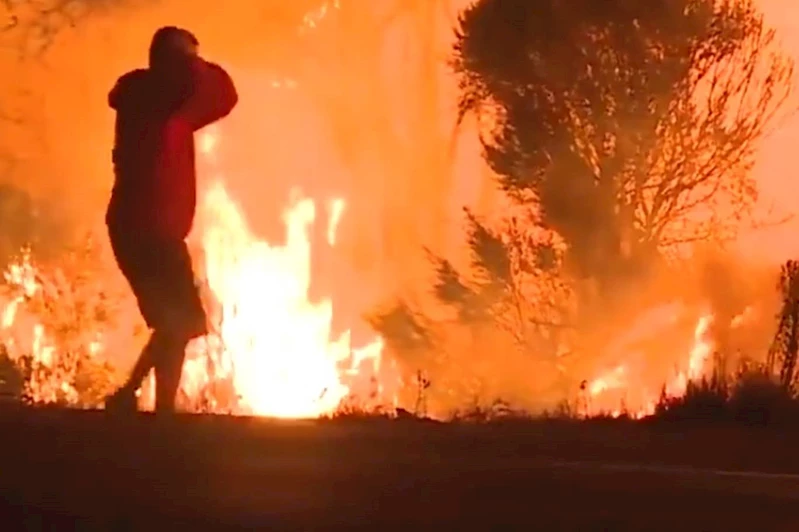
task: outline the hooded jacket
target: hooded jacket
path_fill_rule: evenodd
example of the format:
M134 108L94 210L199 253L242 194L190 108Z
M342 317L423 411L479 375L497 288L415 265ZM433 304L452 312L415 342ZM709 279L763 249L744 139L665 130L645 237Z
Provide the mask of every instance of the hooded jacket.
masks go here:
M109 94L109 106L116 111L115 139L112 156L115 180L105 222L113 232L168 239L185 239L191 229L196 207L196 177L194 132L228 115L239 101L232 79L221 67L198 58L191 58L186 84L163 78L151 69L139 69L122 75Z

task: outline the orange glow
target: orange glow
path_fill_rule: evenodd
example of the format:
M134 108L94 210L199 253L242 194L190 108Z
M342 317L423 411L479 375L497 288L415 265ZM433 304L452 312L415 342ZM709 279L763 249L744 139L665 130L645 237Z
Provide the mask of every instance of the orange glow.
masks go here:
M241 104L228 119L197 137L201 171L200 196L194 239L196 266L205 278L209 307L219 331L190 345L182 385L182 400L188 409L284 417L311 417L331 413L351 396L365 405L395 405L401 388L400 367L411 375L422 368L396 357L363 322L362 315L407 293L430 292L424 246L460 260L465 256L462 209L466 205L485 215L508 212L482 159L472 118L454 132L457 87L445 64L452 38L452 14L470 1L456 0L429 17L424 2L407 2L408 9L392 19L394 2L378 0L337 27L344 0L280 2L306 14L288 14L259 0L244 0L220 12L218 1L169 1L90 21L77 32L66 32L41 65L21 65L5 51L0 60L5 72L18 72L19 88L47 97L23 102L44 141L10 133L26 172L14 178L37 197L57 198L56 204L87 226L100 226L111 180L110 157L111 114L104 104L107 92L118 73L141 64L153 27L167 20L193 28L200 37L202 54L229 67L241 91ZM587 358L576 380L586 377L586 412L622 414L622 406L638 417L652 411L664 384L668 395L682 395L689 381L709 376L715 345L711 327L718 318L701 304L684 326L674 327L675 315L689 312L681 302L641 313L622 326L624 334L662 336L676 345L650 352L630 341L592 359L599 347L589 344L579 355ZM11 266L6 277L14 292L0 300L0 338L15 354L32 352L36 360L53 366L66 353L40 315L25 305L41 287L34 264L25 259ZM774 201L779 213L795 213L799 186L793 176L792 154L799 139L799 115L793 116L761 146L755 172L766 205ZM492 345L475 348L462 339L446 357L457 376L469 358L485 369L486 380L519 374L527 392L536 387L535 353L522 353L518 367L496 362ZM738 245L747 258L775 262L799 253L796 220L786 225L742 236ZM769 22L777 27L789 53L799 60L799 4L794 0L760 0ZM87 349L124 370L139 346L127 336L113 345L108 335L97 333L85 338ZM34 380L35 395L44 402L77 393L59 380ZM151 406L152 390L144 385L141 403ZM733 327L750 319L749 310L733 319ZM433 378L430 394L446 395ZM10 85L2 89L5 102L14 98ZM134 305L127 291L126 307Z
M716 346L709 331L715 316L705 313L699 317L696 323L689 348L683 357L675 356L675 372L673 376L664 381L664 375L660 374L653 375L642 372L636 373L625 361L601 374L586 384L583 409L585 415L609 414L615 417L625 414L638 418L653 414L661 392L668 397L675 398L683 396L686 392L689 382L695 382L711 377L713 366L712 357ZM751 308L747 308L744 312L734 317L730 327L738 327L753 315ZM655 329L648 332L653 335L663 334L662 330Z
M263 416L301 418L334 413L341 403L353 393L347 381L367 370L378 376L381 370L382 342L378 337L360 348L352 346L349 330L333 339L333 302L329 299L313 302L309 300L312 249L310 231L318 216L316 202L297 193L282 215L286 230L284 245L276 246L255 236L240 208L225 190L224 175L215 175L204 192L196 223L202 250L201 266L213 301L218 308L219 329L217 337L201 339L188 348L191 355L185 366L182 388L190 401L211 379L202 365L202 354L214 350L219 365L214 379L230 378L239 401L239 411ZM345 210L345 200L331 198L326 230L329 246L335 245L336 228ZM214 148L221 142L212 129L199 137L208 168L214 168ZM380 389L372 391L375 401Z

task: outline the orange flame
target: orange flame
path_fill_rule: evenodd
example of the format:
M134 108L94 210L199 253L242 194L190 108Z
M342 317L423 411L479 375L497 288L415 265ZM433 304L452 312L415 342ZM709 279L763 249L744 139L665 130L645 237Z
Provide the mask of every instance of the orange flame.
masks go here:
M637 419L654 413L659 395L659 391L646 388L643 379L634 379L628 363L624 362L604 373L584 385L585 395L582 408L584 415L606 414L615 417L625 414ZM712 314L706 313L699 317L694 328L692 344L681 364L682 368L671 378L665 381L664 390L668 397L681 397L686 393L688 384L706 377L712 368L710 360L716 346L710 334L710 328L715 318ZM745 311L731 320L730 328L740 327L754 312L748 307ZM623 400L633 399L633 404L609 405L608 400L619 400L619 393L623 394ZM607 405L612 408L603 410Z
M206 190L198 215L203 267L211 296L218 306L220 321L216 339L205 338L189 348L195 353L216 349L218 364L216 378L227 378L231 380L242 411L258 415L295 418L314 417L334 412L352 392L346 378L371 365L375 376L381 369L382 341L378 338L360 348L352 347L349 332L332 339L333 303L328 299L313 303L309 298L312 248L309 230L316 220L317 208L313 200L298 196L282 215L287 230L285 245L275 246L254 235L239 207L226 190L221 177L216 177ZM209 379L195 357L189 357L184 372L184 391L190 398ZM330 199L327 239L330 246L336 244L336 229L347 205L343 199ZM201 136L200 145L207 162L213 166L219 138L213 129Z

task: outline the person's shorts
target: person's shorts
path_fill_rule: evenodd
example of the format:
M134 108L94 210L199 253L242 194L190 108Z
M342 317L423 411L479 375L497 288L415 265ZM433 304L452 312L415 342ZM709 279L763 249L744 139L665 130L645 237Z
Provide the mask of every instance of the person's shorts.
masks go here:
M142 238L137 235L120 235L110 231L112 249L119 267L134 292L141 313L149 328L176 334L186 334L191 339L208 333L207 318L195 280L191 259L187 245L183 240L170 241L150 238Z

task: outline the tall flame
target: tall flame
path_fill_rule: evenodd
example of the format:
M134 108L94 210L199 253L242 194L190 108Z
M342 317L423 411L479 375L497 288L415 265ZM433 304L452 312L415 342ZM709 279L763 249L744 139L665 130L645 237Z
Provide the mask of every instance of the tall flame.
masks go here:
M217 348L220 352L221 373L231 378L242 409L253 414L280 417L313 417L333 412L352 391L347 379L369 369L373 374L381 369L382 341L378 338L358 350L352 346L349 331L332 338L333 304L330 298L315 302L309 300L312 251L310 229L316 221L317 209L313 199L297 198L282 214L286 229L285 245L277 246L255 236L240 208L225 189L223 178L217 177L207 189L198 214L202 247L202 267L212 299L217 305L219 324ZM326 237L330 246L335 245L337 227L346 205L343 199L331 199ZM213 166L218 139L213 129L201 137L200 145L208 163ZM206 378L189 359L184 376L185 388L198 378ZM211 344L207 338L196 351L207 350Z

